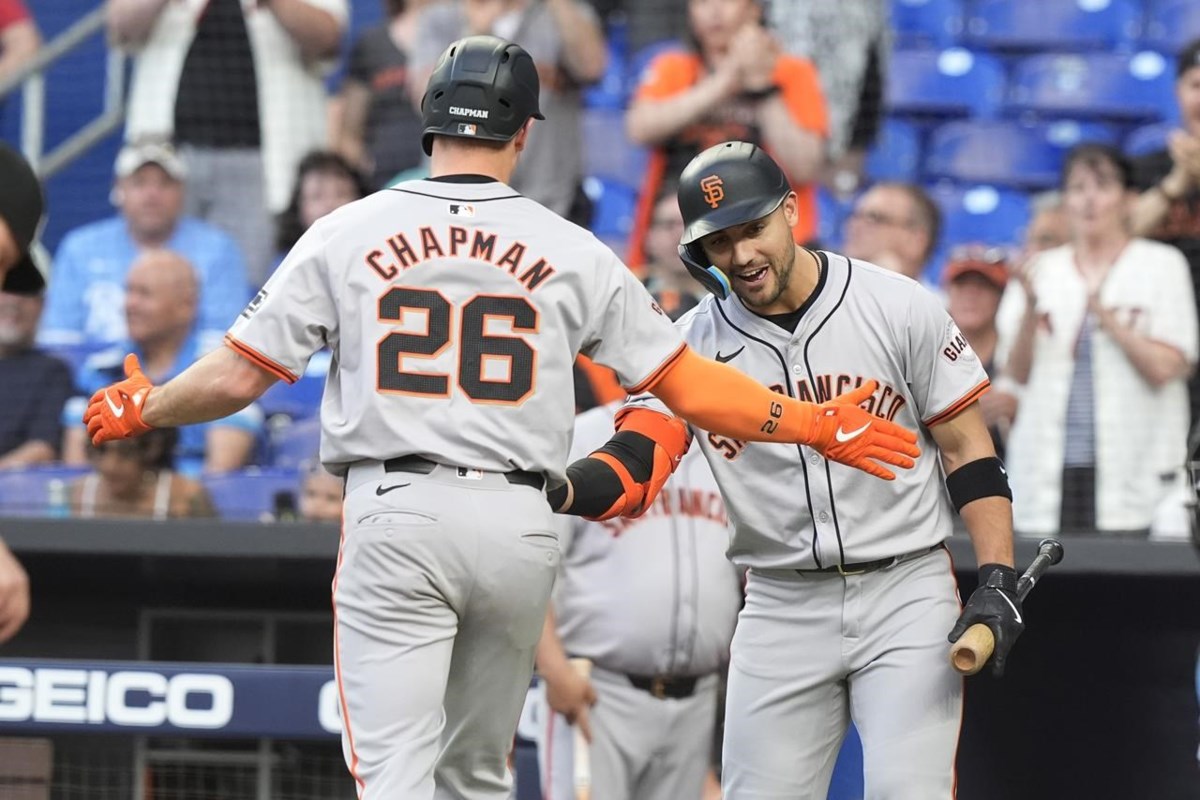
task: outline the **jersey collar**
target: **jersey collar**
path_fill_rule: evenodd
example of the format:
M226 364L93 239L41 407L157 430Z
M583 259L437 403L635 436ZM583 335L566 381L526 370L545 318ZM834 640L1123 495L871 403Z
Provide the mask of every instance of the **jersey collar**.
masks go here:
M467 173L453 174L427 178L429 182L464 184L499 183L498 179L494 177L481 174Z

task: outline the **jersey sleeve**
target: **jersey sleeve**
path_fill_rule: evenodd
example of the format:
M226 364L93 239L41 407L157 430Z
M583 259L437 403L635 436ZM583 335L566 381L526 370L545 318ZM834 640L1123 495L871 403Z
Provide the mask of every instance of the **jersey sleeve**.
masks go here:
M683 92L695 82L699 68L697 57L685 52L666 52L651 60L641 76L633 98L635 102L645 100L661 100Z
M653 384L687 349L678 330L631 271L610 252L597 271L597 291L592 301L593 319L590 331L583 343L582 353L615 371L622 385L632 394L637 394Z
M1189 364L1196 364L1198 344L1197 314L1191 277L1187 263L1180 252L1173 248L1164 252L1164 258L1155 283L1154 299L1155 307L1150 312L1149 338L1166 344L1179 350Z
M951 418L968 406L989 388L989 379L978 356L935 296L923 287L915 285L908 305L907 346L907 380L923 424L932 426Z
M294 383L304 372L310 357L334 338L337 330L337 312L325 255L324 227L320 219L300 239L265 285L236 319L226 335L226 343L239 354L288 383Z
M828 117L826 104L816 69L808 60L793 57L779 58L775 71L775 81L781 88L782 98L797 126L824 137L828 135Z

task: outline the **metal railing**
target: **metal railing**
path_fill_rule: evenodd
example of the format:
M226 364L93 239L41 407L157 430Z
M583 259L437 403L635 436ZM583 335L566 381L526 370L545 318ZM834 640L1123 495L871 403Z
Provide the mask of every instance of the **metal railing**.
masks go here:
M30 62L18 72L0 83L0 100L20 87L22 100L21 150L43 180L55 175L122 125L124 118L125 67L126 55L117 48L109 47L107 53L103 109L101 113L49 152L45 152L46 106L46 71L92 36L105 30L105 6L102 4L81 18L41 48Z

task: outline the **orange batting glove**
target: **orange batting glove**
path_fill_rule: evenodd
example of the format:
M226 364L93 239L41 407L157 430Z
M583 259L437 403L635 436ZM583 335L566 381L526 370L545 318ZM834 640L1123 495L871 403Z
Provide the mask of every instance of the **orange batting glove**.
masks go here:
M153 426L145 423L141 416L144 403L153 386L142 371L136 354L128 354L124 362L125 379L97 392L91 397L83 418L93 444L98 445L106 441L134 437L149 431Z
M641 517L650 507L689 449L692 441L692 433L683 419L645 408L627 406L618 411L614 418L616 431L632 431L644 435L655 443L651 476L641 486L643 492L641 498L631 498L631 505L620 515L629 518Z
M920 451L916 444L918 436L910 430L866 411L858 405L871 397L878 387L877 381L871 380L865 382L859 387L820 405L813 419L809 445L831 460L851 466L886 480L894 480L894 473L877 462L907 469L913 467Z

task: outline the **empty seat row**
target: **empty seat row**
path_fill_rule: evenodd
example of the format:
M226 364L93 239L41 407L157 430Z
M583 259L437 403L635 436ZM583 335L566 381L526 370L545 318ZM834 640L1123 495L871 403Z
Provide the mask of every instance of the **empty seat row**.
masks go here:
M891 0L892 20L900 45L927 44L942 46L957 44L1000 52L1026 52L1042 50L1107 50L1148 48L1174 54L1192 38L1200 35L1200 5L1193 0Z

